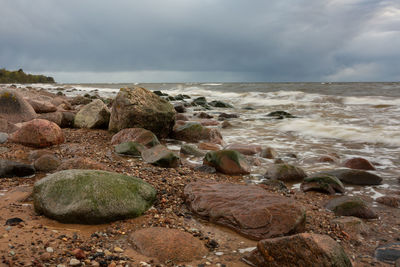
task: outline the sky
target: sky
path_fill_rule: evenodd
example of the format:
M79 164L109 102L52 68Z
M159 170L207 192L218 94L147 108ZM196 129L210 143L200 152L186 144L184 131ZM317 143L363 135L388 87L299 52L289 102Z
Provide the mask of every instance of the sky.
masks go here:
M0 68L13 69L22 68L25 72L40 73L53 76L57 82L186 82L282 82L327 81L338 82L361 81L400 81L400 0L282 0L276 1L254 0L85 0L0 0Z

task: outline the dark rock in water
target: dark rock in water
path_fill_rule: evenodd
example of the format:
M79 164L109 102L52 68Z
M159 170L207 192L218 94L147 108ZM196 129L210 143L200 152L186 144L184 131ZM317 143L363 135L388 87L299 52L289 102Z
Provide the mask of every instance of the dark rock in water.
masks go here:
M198 149L195 145L185 144L181 146L180 153L186 155L192 155L198 157L204 157L206 153L205 152Z
M119 144L114 147L115 152L119 154L132 156L139 157L140 157L142 152L146 149L142 144L135 142L129 141L131 142L127 142L121 143Z
M322 175L320 176L314 176L307 178L305 178L303 183L301 185L301 190L305 192L310 191L316 191L331 194L335 194L336 192L340 193L344 193L345 191L344 185L341 182L341 181L334 176L326 175Z
M346 196L336 198L332 199L324 206L328 209L334 212L338 216L352 216L365 219L375 219L379 217L375 212L371 210L363 200L358 197Z
M142 128L128 128L120 131L112 137L111 142L112 145L116 145L121 143L130 142L134 142L139 143L143 145L148 148L153 147L161 143L159 141L155 134L150 131L147 130Z
M13 218L7 219L6 223L4 224L10 226L15 226L21 223L21 222L25 222L20 218L17 217Z
M211 174L216 173L216 169L214 167L206 165L200 165L202 166L198 166L194 168L194 170L199 171L205 173Z
M195 115L200 118L207 119L213 118L213 116L208 114L204 112L201 112L198 114Z
M158 166L168 168L174 168L178 166L179 164L179 156L178 156L173 152L166 147L162 145L158 145L156 146L151 148L143 151L142 153L142 157L145 162Z
M313 174L312 176L323 175L325 174L334 176L336 177L344 183L346 184L363 185L380 185L382 182L382 178L376 175L366 171L361 170L347 169L339 169L335 170L325 171Z
M183 113L187 111L186 110L185 106L181 103L177 104L175 104L174 107L175 111L179 113Z
M286 182L292 182L301 181L307 176L303 169L299 167L295 166L285 163L280 163L282 164L275 164L269 167L265 175L266 178L271 179L280 180Z
M234 118L239 118L239 115L237 114L233 114L221 113L218 117L219 119Z
M205 97L197 97L199 98L195 98L192 102L192 105L197 105L205 107L208 107L207 101Z
M169 95L158 90L154 90L156 91L153 91L153 93L159 96L167 96Z
M223 129L232 127L232 124L231 123L227 121L223 121L221 125L221 126Z
M214 100L215 101L212 101L208 103L210 106L224 108L233 108L233 106L227 103L222 101L218 101Z
M276 119L294 118L298 118L297 117L287 112L283 111L273 111L275 112L270 112L270 113L266 115L269 117L274 117Z
M0 178L17 177L23 177L30 176L35 174L35 170L33 166L31 165L21 163L7 160L4 160L0 159Z
M211 151L206 154L203 160L203 164L214 167L218 171L225 174L237 175L244 174L250 174L250 166L246 158L242 154L237 151L233 150L220 150L218 151Z
M395 242L397 243L386 244L378 247L375 251L375 257L377 260L389 263L393 263L397 261L396 260L400 259L400 242Z
M9 135L7 133L1 132L0 133L0 144L2 144L6 142L7 142Z
M346 160L343 164L343 166L349 168L353 169L368 170L375 170L375 167L367 160L363 158L353 158Z
M278 157L278 154L275 149L274 149L270 147L266 147L261 150L260 155L263 158L274 159Z
M156 191L151 185L138 178L112 172L93 170L66 170L49 175L35 183L33 191L34 207L36 212L43 214L47 217L57 220L63 223L96 224L105 223L123 219L137 217L151 207L156 198Z
M16 123L29 121L36 118L37 115L32 106L23 98L21 94L14 90L4 89L0 89L0 116L11 123Z
M53 155L49 154L45 154L35 160L34 165L35 169L39 171L47 172L55 170L61 165L61 161L56 157Z
M220 183L208 181L189 183L184 190L186 202L190 209L196 214L214 223L228 227L252 239L258 240L273 237L292 234L304 231L306 217L305 210L301 205L290 199L270 192L257 185L245 185L225 183Z
M244 256L244 261L249 263L253 266L262 267L278 267L301 266L320 266L343 267L351 267L352 263L339 243L332 239L330 236L310 233L303 233L285 237L281 237L270 239L260 240L257 245L257 249L253 250L250 255Z
M173 264L192 261L196 259L200 259L208 253L202 242L197 238L186 232L181 231L177 229L171 229L159 227L152 227L139 230L132 233L129 238L129 241L138 252L149 257L155 258L163 263L166 262Z
M278 180L273 180L267 179L269 180L263 180L261 183L262 185L268 187L266 188L273 189L275 191L277 191L287 193L289 192L289 190L285 184L282 181Z
M397 208L400 206L400 197L394 196L383 196L376 199L377 202L390 207Z

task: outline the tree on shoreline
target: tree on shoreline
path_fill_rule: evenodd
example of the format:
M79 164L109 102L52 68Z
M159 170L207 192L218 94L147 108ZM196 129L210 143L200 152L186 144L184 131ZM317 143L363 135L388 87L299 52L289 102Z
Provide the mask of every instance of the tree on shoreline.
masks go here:
M1 68L3 69L0 69L0 83L55 83L55 82L53 77L49 77L42 75L38 75L26 74L21 68L17 71L11 71L4 69L6 68Z

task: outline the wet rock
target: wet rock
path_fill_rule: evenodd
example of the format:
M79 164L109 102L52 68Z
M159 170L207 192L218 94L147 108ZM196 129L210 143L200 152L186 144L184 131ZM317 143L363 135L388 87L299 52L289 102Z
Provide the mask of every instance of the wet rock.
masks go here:
M101 128L107 128L110 118L110 112L107 106L99 99L97 99L86 105L76 114L74 122L74 126L78 128L86 128L90 129Z
M57 109L57 107L51 103L46 101L36 100L34 99L26 98L26 100L33 108L36 113L44 113L55 112Z
M37 171L48 172L56 170L59 166L60 166L61 162L58 158L53 155L49 154L44 154L46 155L43 155L34 161L34 166Z
M299 167L295 166L285 163L281 163L279 164L275 164L269 167L265 175L265 177L269 179L280 180L286 182L294 182L301 181L307 176L303 169Z
M375 251L375 258L380 261L382 261L388 263L395 263L396 260L400 259L400 242L395 242L397 243L392 243L383 245L378 247Z
M150 131L147 130L142 128L128 128L120 131L112 137L111 142L112 145L116 145L121 143L130 142L135 142L141 144L146 147L150 148L159 144L161 144L160 143L156 135Z
M101 170L107 170L109 169L105 166L88 158L75 157L75 158L70 159L63 161L59 167L58 166L57 171L73 169L82 169Z
M214 100L214 101L209 102L208 104L213 107L228 108L233 108L233 106L225 102L221 101Z
M221 129L222 127L223 129L232 127L232 124L231 123L227 121L223 121L221 125Z
M214 144L212 143L202 142L198 144L198 148L203 150L207 150L216 151L221 150L221 149L220 145Z
M208 108L209 107L207 103L207 101L205 97L197 97L199 98L195 98L192 102L192 105L197 106L202 106L206 108Z
M219 144L223 143L221 134L217 129L213 128L209 128L203 127L200 123L194 122L188 122L183 125L178 125L174 127L173 132L173 138L183 141L190 142L197 142L201 140L205 140L214 143Z
M56 124L52 122L45 120L39 119L35 119L26 123L19 129L10 136L10 141L21 144L26 146L37 147L42 148L60 144L64 142L64 135L60 127Z
M139 157L141 156L142 150L143 152L146 148L141 144L136 142L129 141L131 142L127 142L121 143L119 144L114 147L115 152L119 154L132 156Z
M147 89L139 87L135 87L131 88L121 88L117 96L114 101L112 108L109 127L109 131L116 132L126 128L143 128L152 132L162 138L167 137L171 131L175 121L175 116L176 112L173 106L167 101L162 99Z
M168 96L168 94L161 92L163 91L156 90L152 92L158 96Z
M377 202L390 207L396 208L400 207L400 197L394 196L383 196L376 199Z
M375 167L367 160L363 158L353 158L346 160L343 164L343 166L349 168L353 169L368 170L375 170Z
M195 115L199 118L208 119L213 118L213 116L208 114L204 112L200 112L200 113Z
M167 262L171 264L174 264L182 262L189 262L197 259L201 259L203 256L207 255L207 251L201 241L190 234L176 229L172 229L157 227L149 228L136 231L129 236L129 241L138 252L149 257L156 258L161 263Z
M205 152L200 150L194 145L189 144L185 144L181 146L180 153L186 155L192 155L198 157L204 157L206 153Z
M7 121L11 123L16 123L29 121L36 118L37 114L32 107L22 96L22 95L15 90L4 89L0 89L0 116Z
M0 116L0 132L3 132L9 134L14 132L19 129L19 127L12 123L1 117L1 114Z
M240 152L241 154L248 155L253 155L259 153L261 150L261 146L257 145L253 145L249 144L250 145L244 144L231 144L224 147L224 149L229 150L234 150Z
M193 212L203 218L210 221L230 228L252 239L259 240L267 238L297 233L304 230L305 222L305 209L299 204L288 198L271 193L259 186L253 185L244 185L204 181L189 184L185 187L184 192L186 203Z
M186 112L186 110L185 106L181 103L177 104L176 105L175 103L174 108L177 113L182 113Z
M266 187L275 191L287 193L289 192L289 190L286 185L282 181L278 180L262 180L260 184L264 187Z
M7 160L0 159L0 178L15 177L23 177L30 176L34 174L35 174L35 170L33 166L31 165L21 163Z
M237 114L230 114L226 113L222 113L217 117L220 119L235 118L239 118L239 115Z
M4 224L10 226L15 226L25 221L20 218L16 217L13 218L7 219L6 223Z
M202 119L199 121L202 126L215 126L219 125L219 122L211 119Z
M170 168L174 168L178 166L179 164L179 157L173 152L166 147L162 145L158 145L156 146L151 148L143 151L142 153L142 157L145 162L158 166L163 167Z
M176 121L189 121L189 119L186 115L179 113L175 116Z
M336 177L344 183L346 184L363 185L380 185L382 182L382 178L377 175L371 173L366 171L361 170L347 169L336 169L338 170L333 170L320 172L312 175L319 175L324 174L331 175Z
M317 160L317 162L329 162L334 163L338 161L338 158L328 155L324 155L320 156Z
M286 237L281 237L270 239L260 240L257 245L257 249L244 258L246 262L250 262L253 266L266 267L313 266L351 267L352 264L342 247L337 242L327 235L314 234L310 233L303 233Z
M363 238L359 235L365 235L368 233L369 229L367 225L360 219L356 217L349 216L345 216L343 217L339 217L332 220L331 223L339 226L341 230L345 231L349 236L350 240L361 241L362 239Z
M250 166L245 157L240 153L234 150L220 150L218 151L211 151L206 154L203 160L203 164L211 166L216 168L216 170L222 173L227 174L233 175L248 174L250 173Z
M345 191L344 185L341 182L341 181L334 176L326 175L323 175L319 176L315 176L307 178L305 178L303 183L302 183L300 187L302 191L306 192L309 191L316 191L331 194L340 193L344 193Z
M338 216L352 216L365 219L375 219L379 217L375 212L371 210L363 200L358 197L346 196L336 198L332 199L324 206L328 209L334 212Z
M261 150L260 155L263 158L274 159L278 157L278 153L272 148L270 147L266 147Z
M2 144L6 142L7 142L9 135L7 133L1 132L0 133L0 144Z
M95 224L109 222L122 219L131 218L139 216L151 206L155 199L156 192L153 187L142 180L137 178L116 173L96 170L66 170L49 175L35 183L33 193L34 205L36 212L64 223Z
M274 119L279 119L292 118L296 118L298 117L294 116L291 114L287 112L283 111L273 111L275 112L270 112L270 113L266 115L269 117L274 117Z

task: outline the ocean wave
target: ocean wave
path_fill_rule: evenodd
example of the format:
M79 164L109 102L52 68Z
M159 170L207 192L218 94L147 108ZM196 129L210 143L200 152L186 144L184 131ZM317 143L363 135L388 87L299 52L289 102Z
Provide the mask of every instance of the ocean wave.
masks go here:
M375 105L373 106L380 105L400 105L400 98L381 97L373 96L367 96L363 97L344 97L344 99L343 103L349 105Z

